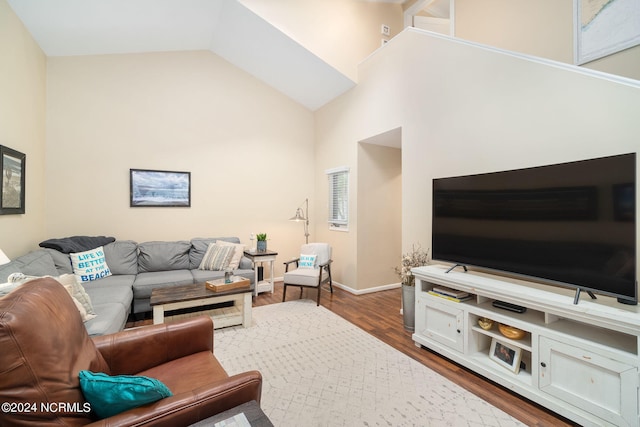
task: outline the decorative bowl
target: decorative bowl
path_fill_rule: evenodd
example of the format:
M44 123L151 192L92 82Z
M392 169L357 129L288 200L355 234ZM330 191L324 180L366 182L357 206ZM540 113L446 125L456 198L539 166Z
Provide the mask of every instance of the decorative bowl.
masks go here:
M485 317L482 317L478 318L478 324L481 328L485 330L489 330L493 327L494 321L491 319Z
M503 324L499 324L498 327L499 331L506 337L515 340L519 340L525 337L526 332L520 329L507 325Z

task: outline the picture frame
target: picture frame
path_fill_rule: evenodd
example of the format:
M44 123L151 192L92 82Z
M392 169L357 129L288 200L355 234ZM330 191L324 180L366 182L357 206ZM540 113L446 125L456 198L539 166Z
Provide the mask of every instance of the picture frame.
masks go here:
M519 374L522 356L522 349L499 340L495 338L492 338L489 354L490 359L491 359L500 365L508 369L515 374Z
M578 66L640 44L640 0L574 0L574 61Z
M22 153L5 146L0 146L0 169L2 173L0 177L0 215L21 214L25 214L26 170L26 155Z
M141 169L130 169L130 207L191 207L191 172Z

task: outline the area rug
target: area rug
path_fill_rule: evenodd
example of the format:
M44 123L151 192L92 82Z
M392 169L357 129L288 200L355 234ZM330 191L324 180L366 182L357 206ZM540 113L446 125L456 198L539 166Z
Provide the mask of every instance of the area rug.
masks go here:
M214 332L214 353L230 375L249 370L258 370L263 374L262 409L275 426L486 426L496 427L523 426L519 421L335 314L309 300L299 300L253 308L253 324L250 328L236 327L219 329Z

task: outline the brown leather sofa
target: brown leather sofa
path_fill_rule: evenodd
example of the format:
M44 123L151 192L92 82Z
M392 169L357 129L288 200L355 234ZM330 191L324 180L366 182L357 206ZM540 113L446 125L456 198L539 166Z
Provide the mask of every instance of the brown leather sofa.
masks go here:
M49 277L29 282L0 299L0 426L64 425L69 426L93 425L116 426L186 426L252 400L260 402L262 382L261 374L256 370L229 377L213 354L213 322L208 316L202 316L179 322L130 329L114 334L89 338L73 300L61 284ZM119 414L106 419L97 420L85 400L80 387L78 374L81 369L116 375L143 375L159 379L172 391L173 396Z

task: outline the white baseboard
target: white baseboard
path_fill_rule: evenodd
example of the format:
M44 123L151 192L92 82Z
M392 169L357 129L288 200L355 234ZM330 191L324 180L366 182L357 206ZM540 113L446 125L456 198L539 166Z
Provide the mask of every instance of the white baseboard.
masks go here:
M357 290L337 282L333 280L333 285L350 293L357 295L361 295L371 293L388 290L397 288L401 287L401 283L397 283L379 286L370 288L362 289Z
M401 287L402 283L396 283L385 285L364 289L358 290L342 284L333 280L332 284L336 287L346 291L355 295L360 295L382 291L393 289ZM283 277L275 277L274 280L275 283L283 283Z

